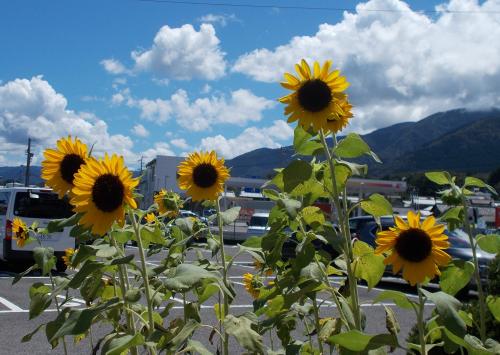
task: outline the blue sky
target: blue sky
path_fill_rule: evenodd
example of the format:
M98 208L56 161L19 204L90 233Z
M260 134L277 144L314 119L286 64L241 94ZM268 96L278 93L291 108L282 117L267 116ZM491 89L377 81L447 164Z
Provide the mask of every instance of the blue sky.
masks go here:
M181 155L196 149L214 149L226 159L263 146L274 147L291 144L294 128L283 121L283 107L275 100L286 93L278 84L283 72L293 70L293 64L304 58L310 61L332 59L350 80L349 96L355 107L355 116L347 130L363 133L398 122L420 119L435 112L460 107L475 109L499 106L500 66L500 0L478 1L471 0L431 1L370 0L365 2L343 1L226 1L232 4L276 5L277 7L251 7L175 4L167 2L121 0L91 1L1 1L0 6L0 165L16 165L23 162L24 146L28 136L34 139L35 163L39 164L43 147L52 146L59 137L69 134L76 135L95 147L96 153L113 152L124 155L129 165L136 168L140 156L148 160L159 154ZM291 9L278 6L328 7L323 10ZM350 11L335 11L334 7Z

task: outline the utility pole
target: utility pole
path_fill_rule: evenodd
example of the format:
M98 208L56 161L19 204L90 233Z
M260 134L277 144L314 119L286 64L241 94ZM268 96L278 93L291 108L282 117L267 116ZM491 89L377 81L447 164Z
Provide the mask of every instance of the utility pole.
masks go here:
M25 172L25 185L26 187L29 186L30 167L31 160L33 156L33 153L31 153L31 140L32 139L28 138L28 147L26 152L27 158L27 160Z
M140 172L142 175L143 169L143 158L145 157L141 156L140 160L139 158L140 164Z

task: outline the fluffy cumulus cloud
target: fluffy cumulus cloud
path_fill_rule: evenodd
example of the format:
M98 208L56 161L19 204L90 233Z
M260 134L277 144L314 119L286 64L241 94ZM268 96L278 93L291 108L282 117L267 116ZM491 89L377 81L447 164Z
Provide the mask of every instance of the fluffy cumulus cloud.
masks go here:
M100 63L107 72L114 75L125 74L129 72L123 64L119 61L111 58L112 59L105 59L100 62Z
M229 159L255 149L264 147L277 148L283 145L289 145L290 140L293 136L293 129L283 120L276 120L272 126L259 128L253 127L246 128L243 132L236 137L228 139L222 135L218 135L201 139L200 149L207 150L214 150L224 157Z
M144 138L149 136L149 131L141 124L136 124L131 130L131 132L135 135L139 137Z
M158 78L165 78L181 80L187 80L195 78L213 80L224 76L226 69L225 54L220 47L220 42L217 36L213 25L205 23L200 26L199 32L190 23L177 28L172 28L168 26L163 26L155 36L152 47L148 50L132 52L132 58L135 62L134 70L151 72Z
M153 100L147 99L137 99L132 97L129 91L125 90L116 94L111 101L116 103L125 102L128 106L137 108L141 111L140 115L143 119L159 123L164 122L171 118L175 118L178 124L187 130L196 131L201 131L210 129L212 124L233 124L242 126L252 121L261 121L263 111L274 107L275 103L263 97L257 96L250 91L245 89L239 89L232 92L228 95L216 95L191 100L185 90L180 89L173 94L168 100L158 99Z
M140 154L143 158L145 162L148 162L156 158L157 155L176 156L176 155L171 149L169 144L164 142L156 142L153 147L148 149L144 151Z
M184 138L175 138L177 139L172 139L170 143L176 147L184 150L188 149L190 147Z
M29 79L15 79L0 86L0 150L2 154L3 164L16 165L23 162L28 137L32 138L35 154L34 163L39 165L43 149L54 146L57 139L68 135L77 136L90 145L95 144L94 151L98 156L106 152L114 152L125 156L128 161L136 159L136 155L132 152L133 142L129 137L119 134L113 135L109 133L107 123L89 113L71 111L67 106L67 99L61 94L56 92L52 86L40 76Z
M272 49L257 49L240 57L232 68L234 72L244 73L258 81L273 82L280 80L284 70L292 72L295 63L304 57L307 61L333 59L334 65L342 69L352 85L348 90L352 101L356 107L356 116L351 127L364 131L402 121L416 120L437 111L458 107L481 108L500 105L500 51L500 23L497 12L500 8L499 0L488 0L478 4L478 0L453 0L436 8L437 14L430 15L413 11L405 2L398 0L372 0L357 5L355 13L345 13L342 20L335 24L321 24L315 35L294 37L287 43ZM384 12L370 11L370 9L385 9L391 11Z

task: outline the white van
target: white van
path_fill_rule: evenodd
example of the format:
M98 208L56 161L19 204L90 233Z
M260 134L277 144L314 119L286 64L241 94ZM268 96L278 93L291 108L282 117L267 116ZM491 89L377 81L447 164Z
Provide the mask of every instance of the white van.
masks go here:
M12 223L15 217L21 218L25 224L29 226L34 222L38 222L39 227L46 227L51 220L70 217L73 213L72 208L67 199L59 199L57 194L50 189L46 188L32 187L0 187L0 258L11 263L16 263L33 262L32 250L40 245L37 241L20 248L13 238ZM57 258L57 263L56 267L58 271L64 271L66 268L62 259L65 249L70 248L75 248L75 238L70 237L69 232L71 228L65 228L60 231L45 235L36 235L35 237L39 239L42 245L46 247L52 247Z

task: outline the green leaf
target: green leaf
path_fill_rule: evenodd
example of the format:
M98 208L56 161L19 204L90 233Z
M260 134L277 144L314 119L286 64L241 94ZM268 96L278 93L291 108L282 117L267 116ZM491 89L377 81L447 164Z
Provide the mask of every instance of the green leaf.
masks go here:
M477 240L476 238L477 243L482 250L486 252L494 254L498 254L500 251L500 235L498 234L490 234L488 235L480 235L476 236Z
M132 260L135 258L134 254L131 254L124 257L114 259L107 263L106 265L114 265L127 264Z
M115 230L111 231L111 237L115 239L118 243L124 244L129 241L134 239L134 232L130 230L126 230L125 229L121 230Z
M305 130L303 129L301 125L297 125L294 131L294 136L293 145L295 150L297 154L308 156L308 155L312 155L317 151L322 149L322 144L316 141L311 140L314 136Z
M239 344L249 351L255 354L264 354L264 350L261 335L252 329L252 321L244 315L237 317L233 316L232 314L228 314L225 318L223 322L224 328L227 334L231 335L235 337Z
M349 133L344 139L340 140L336 146L333 151L336 156L343 158L356 158L364 154L369 154L371 151L368 145L358 134L354 133Z
M437 313L439 314L438 323L442 324L450 331L457 336L462 337L466 334L466 324L460 316L458 312L461 306L461 302L446 293L441 291L432 293L423 289L420 291L430 300L435 303Z
M47 228L48 233L60 232L61 231L66 227L73 226L78 222L81 216L81 214L75 214L65 219L59 219L53 220L49 222L46 228Z
M197 353L201 355L212 355L212 354L201 342L194 340L190 339L187 344L186 349L185 347L184 352L193 353Z
M325 222L325 217L323 212L319 207L313 206L308 206L304 208L300 212L306 224L312 226L314 229L314 225L323 225Z
M35 261L38 266L42 271L42 275L47 275L54 267L56 263L56 260L54 256L54 252L53 248L49 247L45 248L46 247L36 247L33 251L33 256Z
M332 343L337 344L349 350L360 352L360 351L371 350L379 348L387 345L393 347L397 347L398 345L397 338L390 334L385 334L371 335L363 333L357 330L352 330L331 336L329 339Z
M80 288L80 293L83 299L88 303L93 302L102 292L105 285L102 279L102 275L103 275L102 271L97 271L91 275L91 277L86 278L83 282Z
M425 172L425 176L431 181L436 184L441 185L449 185L453 184L453 181L449 172L445 171L431 171L426 173Z
M108 258L113 256L117 253L117 249L113 246L105 244L100 246L96 253L96 256L104 258Z
M82 283L85 279L85 278L91 274L95 271L101 268L104 264L100 262L89 260L87 260L80 269L73 277L67 286L74 289L79 288Z
M407 296L407 295L399 291L387 290L383 291L377 295L373 301L374 304L377 303L389 300L394 302L395 304L401 308L406 309L413 309L412 303Z
M119 304L119 298L114 298L104 303L99 305L95 307L82 310L71 310L68 316L62 325L52 337L49 341L52 341L64 336L69 335L78 335L86 332L90 327L94 318L95 317L104 311L114 307Z
M444 214L440 216L440 220L442 220L448 222L453 222L453 221L457 222L461 222L462 218L461 214L463 210L463 206L455 206L457 207L448 208L450 209L446 210Z
M488 295L486 301L488 308L495 318L497 322L500 322L500 296L492 295Z
M361 208L367 213L375 217L379 217L393 214L392 204L383 196L378 193L373 194L366 200L361 201Z
M467 177L465 178L464 187L472 186L477 187L485 187L486 185L481 179L473 177Z
M40 324L31 332L23 336L22 340L20 341L23 343L31 341L31 339L41 328L45 326L45 324Z
M295 218L301 206L301 202L297 200L284 198L285 199L279 199L277 202L279 207L284 208L289 216L292 218Z
M29 290L30 300L29 315L29 319L32 319L36 317L49 307L52 301L52 297L49 293L52 291L50 287L45 285L42 283L36 283L31 286Z
M377 284L382 277L385 270L384 256L374 254L374 250L371 246L364 242L358 240L354 243L353 250L354 259L352 266L356 277L363 279L367 282L369 290Z
M135 303L138 302L141 298L141 290L138 288L132 288L128 290L127 290L125 294L125 297L127 301L131 303Z
M334 164L335 178L337 191L342 191L346 184L348 179L352 174L350 167L344 164ZM333 191L333 185L331 172L329 166L325 166L324 170L323 183L328 191Z
M29 267L29 268L22 272L17 274L16 275L13 279L12 284L13 285L20 281L22 278L34 270L38 268L38 267L36 264Z
M173 273L169 277L163 281L165 285L169 290L182 292L186 292L199 284L205 280L218 280L218 276L214 273L207 270L199 266L191 264L180 264L175 268Z
M142 227L140 232L141 236L141 240L142 240L145 248L146 248L151 244L157 244L164 245L166 244L166 240L163 236L160 228L158 224L156 224L154 228L154 229L147 226Z
M453 260L442 272L440 278L440 285L442 290L450 295L454 295L463 288L467 286L474 272L474 264L469 261L461 260Z
M282 172L283 176L284 190L286 192L291 192L300 184L305 182L311 178L312 172L312 166L308 163L304 161L300 160L295 160L290 163Z
M235 207L231 208L223 212L221 212L221 218L224 226L225 225L229 225L235 222L239 215L241 209L240 205Z
M80 245L75 254L73 257L73 265L78 265L96 254L97 250L91 246L87 245Z
M136 335L129 335L117 336L106 342L103 346L101 354L110 355L120 355L124 352L132 347L143 345L145 342L144 336L139 333L134 334Z
M436 172L426 172L425 175L429 180L439 185L449 185L453 184L453 181L451 176L448 172L444 171L438 171Z

